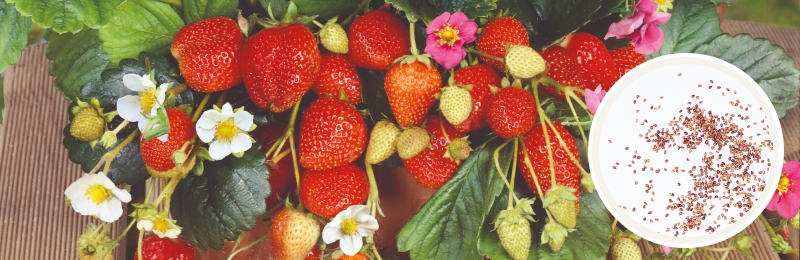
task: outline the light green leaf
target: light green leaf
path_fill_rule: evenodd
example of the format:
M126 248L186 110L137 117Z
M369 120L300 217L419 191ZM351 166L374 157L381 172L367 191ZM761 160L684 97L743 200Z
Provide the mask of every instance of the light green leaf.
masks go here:
M339 16L341 21L348 15L355 11L358 6L360 1L350 0L294 0L298 10L298 13L307 16L318 15L317 21L326 21L335 16Z
M664 41L659 51L647 56L650 59L661 56L674 53L691 53L701 45L710 41L723 33L719 26L719 18L716 13L714 4L704 0L686 0L673 2L674 9L670 10L671 18L666 24L659 26L664 32Z
M101 73L109 62L109 55L104 52L102 48L102 42L98 36L98 31L93 29L86 29L74 34L70 33L58 34L50 31L44 36L49 42L46 51L46 57L53 61L50 65L49 74L55 77L55 88L64 93L65 98L72 100L80 96L80 88L85 84L92 81L97 81L101 79Z
M157 54L167 54L174 35L185 23L170 5L158 1L142 0L128 0L116 8L117 14L108 24L100 30L99 36L103 42L103 48L110 56L110 61L114 64L125 58L136 58L140 52L149 52Z
M189 174L180 182L172 195L170 211L177 221L177 225L183 227L182 235L188 242L205 250L209 247L219 250L223 247L225 240L236 240L242 230L251 230L255 225L258 218L266 212L265 198L270 194L270 187L268 181L269 171L265 163L265 158L258 145L254 145L251 149L245 152L243 157L239 158L231 155L220 161L213 162L205 161L203 176Z
M124 1L122 0L10 0L7 2L16 2L18 11L26 16L31 16L34 22L39 25L46 28L51 28L58 33L73 32L81 31L85 23L88 27L97 29L107 24L111 18L115 16L114 8Z
M0 0L0 72L4 71L7 65L16 63L20 58L20 55L26 44L27 40L27 32L31 30L32 26L31 18L20 15L17 11L14 4L8 3L2 0Z
M480 17L486 17L497 8L497 0L428 0L429 3L438 10L445 11L452 13L460 11L467 15L468 18L473 19Z
M485 217L493 205L495 198L503 189L502 177L496 171L492 154L505 140L498 138L494 138L477 148L469 158L463 162L454 177L437 191L419 211L399 230L397 245L400 252L410 251L411 259L481 259L477 246L478 239L483 223L488 220ZM499 161L504 174L509 169L511 156L502 156ZM504 155L511 153L511 145L507 145L500 153Z
M226 0L185 0L183 3L184 16L187 23L195 22L203 19L218 16L224 16L232 18L236 17L238 13L238 1Z
M532 22L536 34L531 36L531 46L537 49L541 49L552 44L566 35L575 31L580 27L586 24L592 19L592 15L602 6L602 0L565 1L561 0L530 0L535 10Z
M272 14L273 14L274 18L279 20L283 18L284 14L285 14L289 5L289 1L285 0L259 0L260 3L265 11L271 10Z
M735 36L725 34L719 36L712 41L697 48L696 53L713 56L726 61L741 69L760 85L771 101L779 117L784 117L787 111L798 105L798 86L800 86L800 72L795 66L795 61L791 56L787 55L782 47L772 44L766 39L753 39L750 35L742 34Z

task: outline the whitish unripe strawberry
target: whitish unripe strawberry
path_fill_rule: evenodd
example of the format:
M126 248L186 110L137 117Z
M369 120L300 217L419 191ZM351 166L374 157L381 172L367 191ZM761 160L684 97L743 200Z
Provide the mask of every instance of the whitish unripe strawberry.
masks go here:
M613 241L613 245L611 249L612 260L642 260L642 255L640 250L636 243L630 238L626 237L619 237Z
M450 85L444 88L440 94L440 102L439 107L447 121L454 125L462 123L469 117L474 105L471 95L467 89L457 86Z
M338 17L334 17L327 22L321 29L319 32L321 42L324 48L330 51L335 53L344 54L348 53L349 49L348 42L347 33L342 27L342 26L336 23Z
M408 159L415 156L427 148L430 144L430 136L426 130L420 127L413 127L403 131L398 138L397 143L397 151L399 156L403 159Z
M386 120L380 120L374 127L371 132L369 141L365 157L365 162L369 164L376 164L381 162L389 157L397 151L397 141L400 134L400 129L390 121Z
M559 200L561 201L552 204L547 207L554 219L561 224L570 229L575 228L576 224L577 214L574 201L566 200Z
M74 116L70 130L70 134L79 140L88 142L97 140L101 138L106 129L106 123L104 119L94 107L87 107L82 109Z
M523 203L519 203L516 208L504 210L499 213L495 222L495 227L502 246L514 260L522 260L527 259L529 254L532 234L530 224L531 219L530 215L532 212L530 205L532 201L523 200Z
M448 158L454 160L457 164L464 160L468 158L472 150L469 143L467 135L465 137L453 139L449 145L447 146L447 150L444 155L444 158Z
M530 79L544 72L546 68L546 63L539 53L532 49L531 47L523 45L516 45L508 48L505 58L506 67L512 76L518 79Z

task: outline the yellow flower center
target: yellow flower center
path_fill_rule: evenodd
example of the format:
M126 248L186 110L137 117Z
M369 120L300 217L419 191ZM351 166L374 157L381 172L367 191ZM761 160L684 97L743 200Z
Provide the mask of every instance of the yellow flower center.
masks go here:
M162 232L166 231L170 227L170 223L169 220L163 217L156 217L154 221L154 229L158 230Z
M664 5L667 1L668 0L655 0L656 3L660 5Z
M145 114L149 114L153 106L156 104L158 91L154 88L150 88L143 92L141 98L140 96L141 104L142 113L143 111Z
M111 194L103 185L99 184L96 184L91 186L86 190L85 195L88 198L97 205L105 201L110 200Z
M344 234L348 235L351 234L355 233L357 230L357 223L356 219L352 218L348 218L348 219L343 220L340 226L340 228Z
M227 142L231 142L238 132L238 130L235 124L233 119L228 119L228 120L218 123L216 127L216 136L218 141Z
M439 41L438 41L440 45L444 45L453 46L460 38L458 35L459 31L456 27L452 27L449 23L444 25L443 29L437 29L434 34L439 37Z
M777 189L781 195L787 192L791 183L789 178L785 176L781 176Z

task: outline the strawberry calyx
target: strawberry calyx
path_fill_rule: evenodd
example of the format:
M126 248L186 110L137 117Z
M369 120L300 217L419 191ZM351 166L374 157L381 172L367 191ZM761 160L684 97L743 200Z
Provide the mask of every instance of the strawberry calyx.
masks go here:
M551 249L555 252L559 252L563 246L569 231L574 231L574 229L570 230L565 227L559 223L550 218L548 218L546 223L542 231L541 240L541 244L547 243Z
M318 15L308 16L298 16L297 7L291 0L284 15L280 21L276 19L273 14L271 5L267 5L267 12L270 18L255 18L256 22L265 28L270 28L283 26L289 24L295 23L306 24L310 23L315 20Z
M458 164L462 161L467 159L472 151L473 151L468 140L468 136L465 137L453 139L447 147L447 149L443 157L447 158L452 160Z

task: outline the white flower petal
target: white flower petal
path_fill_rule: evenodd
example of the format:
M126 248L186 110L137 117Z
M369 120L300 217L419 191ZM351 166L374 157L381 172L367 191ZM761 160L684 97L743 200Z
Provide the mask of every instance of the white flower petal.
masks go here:
M216 125L221 121L222 117L222 115L218 112L214 110L209 110L204 112L197 122L196 127L196 129L215 129Z
M227 156L231 154L231 147L230 143L215 141L217 142L212 142L209 146L209 152L211 157L216 160L221 160L225 158Z
M131 201L131 197L130 193L127 190L115 188L113 189L111 189L113 195L122 202L123 202L127 203Z
M84 174L83 176L74 182L66 189L64 194L71 200L74 200L74 197L83 197L86 190L90 184L88 179L89 175L88 174Z
M323 240L326 244L330 244L335 242L341 239L344 235L341 230L340 227L340 223L334 224L334 222L329 222L324 228L322 232L322 238Z
M242 152L249 150L252 146L252 143L250 138L247 134L243 133L238 133L234 138L231 143L231 152L235 153Z
M357 225L357 232L359 236L365 237L375 233L379 228L377 221L373 218L373 219L366 222L362 222Z
M140 92L145 91L146 87L143 83L144 81L143 77L135 74L127 74L123 76L123 84L128 88L133 91ZM145 75L145 77L150 77L147 75ZM146 80L149 81L149 79Z
M150 231L153 229L154 223L150 220L141 220L137 222L137 229L147 231L149 232Z
M141 133L145 133L145 130L150 121L151 120L143 117L138 122L138 129L139 129Z
M111 198L110 202L101 203L99 206L97 217L106 222L114 222L120 218L123 212L122 206L120 201L115 198Z
M339 245L342 250L346 255L353 256L358 253L363 245L362 237L355 234L346 235L341 238Z
M165 134L163 135L159 136L156 138L162 142L167 142L169 135L170 134Z
M222 106L221 110L221 114L225 116L227 118L225 119L234 117L234 115L232 107L230 104L231 103L226 103Z
M198 127L197 129L196 127L196 132L198 136L204 143L208 143L212 141L215 135L216 131L215 129L203 129Z
M82 215L96 215L98 211L98 207L88 198L82 194L74 198L70 198L71 205L75 211Z
M165 236L169 238L176 239L180 234L181 232L182 231L176 228L171 228L165 231Z
M234 122L236 126L240 129L244 131L248 131L252 125L254 116L248 112L243 110L236 112L234 116Z
M138 96L129 95L118 99L117 104L117 110L120 117L131 122L136 122L140 121L143 117L141 112L141 102Z
M167 83L162 83L157 89L156 87L157 92L157 96L156 96L158 103L163 104L166 98L166 91L168 90L169 84Z

